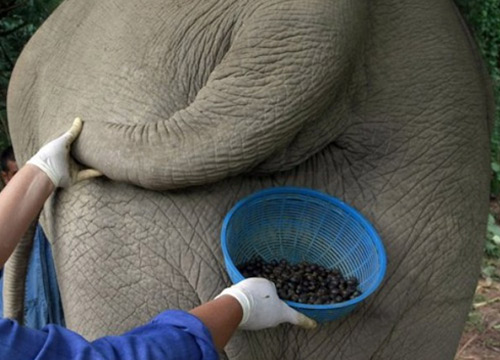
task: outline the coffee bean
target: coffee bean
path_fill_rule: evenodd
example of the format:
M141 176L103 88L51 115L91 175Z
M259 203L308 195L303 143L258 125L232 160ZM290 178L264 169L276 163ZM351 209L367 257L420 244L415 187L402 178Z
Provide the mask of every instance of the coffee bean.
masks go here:
M330 269L318 264L310 263L303 261L299 263L291 264L285 259L274 259L270 261L264 261L258 254L246 262L242 263L237 267L245 278L252 277L263 277L274 282L277 290L278 296L284 300L313 304L325 304L338 303L355 298L361 295L361 291L357 287L359 283L358 279L354 277L345 278L338 268Z
M316 291L318 292L316 292L318 296L322 296L327 294L328 292L328 291L325 287L321 287Z
M308 298L307 294L303 294L299 296L299 298L298 302L302 303L306 303L308 302Z

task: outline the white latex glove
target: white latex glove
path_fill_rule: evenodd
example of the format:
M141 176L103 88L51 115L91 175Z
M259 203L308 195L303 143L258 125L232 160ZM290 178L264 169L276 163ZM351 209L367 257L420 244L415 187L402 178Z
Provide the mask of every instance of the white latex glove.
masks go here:
M291 308L283 301L278 297L275 285L269 280L262 278L248 278L224 290L217 297L228 295L232 296L238 300L242 307L243 311L243 318L239 325L239 329L250 330L258 330L276 326L282 323L288 322L306 328L312 328L316 327L316 322Z
M83 124L80 118L76 118L73 123L72 127L66 133L45 145L26 163L34 165L41 169L50 179L56 187L66 187L71 185L76 182L103 175L102 173L93 169L80 170L76 163L70 159L70 151L71 145L81 132Z

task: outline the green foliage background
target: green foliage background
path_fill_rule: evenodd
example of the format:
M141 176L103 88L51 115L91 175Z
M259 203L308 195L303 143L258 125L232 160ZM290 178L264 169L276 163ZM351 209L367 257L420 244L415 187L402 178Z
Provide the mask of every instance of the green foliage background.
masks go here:
M59 4L63 0L0 0L0 150L10 144L10 138L8 130L6 110L6 100L8 84L12 70L17 59L25 44L43 22Z
M473 32L482 55L490 73L495 94L496 112L494 127L492 132L491 145L492 178L491 187L492 194L497 195L500 193L500 0L456 0L457 3Z

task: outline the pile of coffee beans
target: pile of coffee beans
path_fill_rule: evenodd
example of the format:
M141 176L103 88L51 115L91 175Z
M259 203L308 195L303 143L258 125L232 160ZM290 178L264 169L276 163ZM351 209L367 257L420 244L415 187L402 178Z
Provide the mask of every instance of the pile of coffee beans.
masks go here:
M280 299L302 303L311 304L327 304L338 303L353 299L361 295L361 291L358 288L359 282L357 278L353 277L346 279L339 269L328 269L322 266L312 263L303 262L293 265L284 260L273 260L269 262L265 262L261 257L255 256L249 261L236 266L245 278L254 277L263 277L275 283Z

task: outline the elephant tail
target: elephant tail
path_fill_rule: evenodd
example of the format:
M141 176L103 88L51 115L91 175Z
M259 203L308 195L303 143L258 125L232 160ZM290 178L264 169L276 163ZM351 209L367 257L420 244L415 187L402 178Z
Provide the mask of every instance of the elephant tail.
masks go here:
M23 325L24 318L25 286L29 260L33 245L33 241L36 229L36 225L38 222L38 218L32 222L20 241L15 250L5 265L3 279L3 311L4 317L17 321Z

